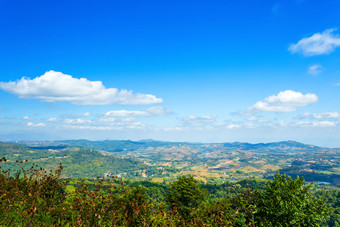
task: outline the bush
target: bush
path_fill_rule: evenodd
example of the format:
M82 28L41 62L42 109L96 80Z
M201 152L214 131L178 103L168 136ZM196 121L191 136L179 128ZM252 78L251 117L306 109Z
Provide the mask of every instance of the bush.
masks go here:
M33 164L28 170L25 166L25 162L20 162L18 171L4 170L0 169L0 211L1 215L0 226L123 226L317 226L326 220L331 211L325 204L327 193L320 194L317 199L311 191L311 185L305 185L303 177L293 179L284 175L276 174L273 180L267 182L263 190L244 188L234 189L231 185L226 189L233 193L231 197L225 198L212 202L207 201L208 191L202 188L194 178L182 176L168 186L168 192L165 196L168 206L161 199L155 203L147 195L147 190L142 186L133 187L123 180L98 178L94 180L87 180L79 183L66 190L68 182L60 179L62 165L55 171L47 171ZM334 210L338 211L339 193L334 192L328 200L333 200ZM332 218L328 223L336 227L338 212L331 214ZM3 157L0 162L7 161Z

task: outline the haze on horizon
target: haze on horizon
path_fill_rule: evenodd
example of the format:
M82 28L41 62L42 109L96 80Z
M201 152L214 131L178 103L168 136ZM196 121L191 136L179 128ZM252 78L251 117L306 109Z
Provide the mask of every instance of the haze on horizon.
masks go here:
M60 1L56 2L40 1L14 1L0 1L0 140L31 140L80 139L100 140L111 139L128 139L132 140L151 139L167 141L208 142L229 142L238 141L255 143L291 140L328 147L340 147L340 2L335 0L321 2L316 0L240 1L153 1Z

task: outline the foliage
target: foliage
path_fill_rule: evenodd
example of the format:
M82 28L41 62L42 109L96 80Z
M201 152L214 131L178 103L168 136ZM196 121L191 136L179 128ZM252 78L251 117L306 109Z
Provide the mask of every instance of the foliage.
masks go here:
M326 197L326 204L330 205L331 207L331 212L329 220L328 220L322 224L325 226L332 226L330 227L340 226L340 191L338 190L334 190L334 189L329 191L319 190L315 193L317 197L322 199Z
M0 175L0 193L1 197L0 208L1 217L0 226L4 225L23 226L57 225L98 226L102 225L135 226L145 226L150 220L151 204L151 200L146 197L145 189L139 187L133 188L128 186L126 182L119 185L112 181L107 182L112 186L108 190L102 191L103 179L98 179L98 183L88 185L83 183L73 192L69 194L65 194L65 187L66 181L62 181L60 177L62 166L53 174L52 172L48 173L45 170L34 165L27 171L20 162L20 169L11 177L10 170L1 170ZM3 157L0 161L7 161ZM89 189L94 187L94 191Z
M32 165L30 169L26 170L22 165L19 165L21 169L15 172L14 176L10 175L11 170L1 170L0 166L0 193L1 197L0 208L0 212L2 216L0 221L0 225L4 224L9 225L29 225L36 224L36 221L50 223L54 223L53 217L58 211L60 207L59 206L65 199L65 192L64 187L66 182L61 182L59 178L63 167L61 166L53 173L51 170L48 174L44 169L40 168L36 165ZM6 159L2 157L1 161L6 161ZM25 162L22 161L21 164Z
M27 169L25 161L18 164L17 171L0 169L0 226L160 226L317 226L327 221L328 226L336 226L339 222L338 216L339 200L339 191L332 191L329 198L326 192L319 191L312 194L312 185L305 185L302 178L293 179L284 175L276 174L273 180L266 183L264 187L262 182L253 180L228 183L219 186L213 185L202 187L192 176L188 177L183 176L168 185L145 182L141 185L133 185L121 178L73 179L69 182L60 178L63 168L61 164L56 171L47 171L34 165ZM212 192L225 191L222 197L208 197L208 191L208 187ZM0 161L3 165L6 159L1 158ZM325 203L331 204L333 208L329 208ZM153 200L150 196L158 198ZM330 214L331 219L326 220ZM163 201L167 201L168 205Z
M208 191L202 188L192 176L187 177L182 175L178 180L170 184L168 190L170 192L165 195L166 199L172 210L177 210L184 219L188 219L191 215L192 209L198 208L208 196Z
M329 213L328 209L325 205L325 198L321 199L315 198L311 193L312 184L305 185L304 179L298 177L294 179L285 175L281 175L277 173L272 181L267 182L265 190L261 192L257 190L255 194L256 204L256 220L266 226L315 226L319 223L325 220Z

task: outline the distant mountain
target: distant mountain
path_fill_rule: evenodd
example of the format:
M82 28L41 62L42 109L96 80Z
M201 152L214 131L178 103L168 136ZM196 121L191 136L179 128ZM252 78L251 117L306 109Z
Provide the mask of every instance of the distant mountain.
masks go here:
M174 142L160 141L148 139L148 140L133 141L129 140L107 140L101 141L79 140L62 140L54 142L54 144L65 144L71 146L85 146L103 150L111 152L130 151L140 149L144 149L148 147L167 147L183 145L199 146L202 145L211 145L222 146L226 149L234 150L237 149L237 150L265 152L285 152L289 150L300 151L323 151L330 148L324 148L312 145L304 144L299 142L293 141L285 141L265 143L254 143L256 144L240 142L226 143L198 143L178 142Z
M110 152L114 152L122 150L132 150L141 149L149 147L168 147L182 145L190 145L194 146L207 144L205 145L221 145L227 149L236 149L248 151L262 150L267 152L272 151L285 151L293 149L303 151L309 150L318 151L324 150L329 148L321 147L302 143L290 140L286 141L263 143L232 142L224 143L203 143L175 142L161 141L150 139L146 139L137 141L127 140L112 140L94 141L82 139L76 140L46 140L32 139L38 137L38 135L34 135L25 141L30 141L25 143L24 140L14 142L19 143L25 144L31 146L37 146L38 143L42 146L58 146L62 145L75 146L85 146L108 151ZM2 137L0 135L0 141L11 142L7 139L1 139ZM35 141L46 141L44 142L33 142Z
M131 151L139 149L144 149L150 147L168 147L181 144L188 144L186 143L174 142L170 142L151 140L142 140L138 141L124 140L108 140L100 141L80 140L64 140L60 141L56 141L55 143L61 143L66 144L70 146L85 146L94 148L111 152Z
M243 142L221 143L200 143L178 142L159 141L150 139L137 141L127 140L112 140L94 141L82 139L80 140L63 140L39 142L15 142L18 143L23 144L36 149L40 148L43 149L63 148L69 146L79 146L88 147L105 151L114 153L140 150L139 151L149 148L155 148L159 147L164 148L187 146L189 150L187 151L190 153L195 150L199 149L200 151L204 152L204 147L208 149L208 150L220 148L226 151L232 151L236 150L241 151L246 151L258 153L286 153L292 152L296 153L303 152L313 152L340 151L340 149L334 149L316 146L293 141L285 141L265 143L249 143Z
M278 152L283 152L291 150L298 151L320 151L329 148L322 148L317 146L304 144L294 141L280 141L282 142L261 143L254 144L248 143L242 143L238 142L232 143L224 143L224 147L227 148L232 149L236 149L249 151Z

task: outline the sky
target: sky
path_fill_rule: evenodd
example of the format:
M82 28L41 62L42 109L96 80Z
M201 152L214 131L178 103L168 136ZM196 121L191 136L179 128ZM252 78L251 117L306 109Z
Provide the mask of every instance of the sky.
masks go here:
M34 1L0 0L0 140L56 140L60 139L121 140L135 140L150 139L170 141L209 142L232 142L237 141L254 143L290 140L327 147L340 147L340 0L317 0L239 1L234 0L190 1L137 0L95 1Z

